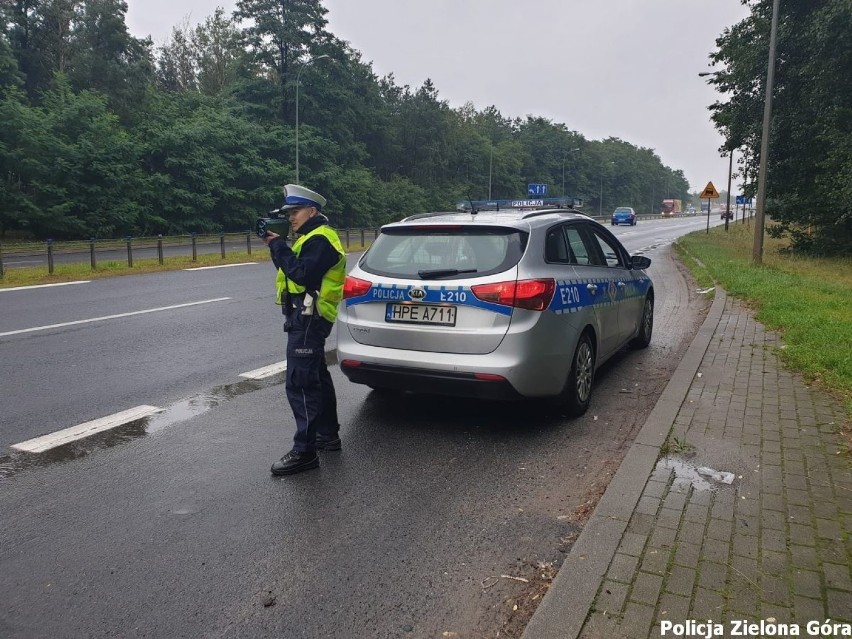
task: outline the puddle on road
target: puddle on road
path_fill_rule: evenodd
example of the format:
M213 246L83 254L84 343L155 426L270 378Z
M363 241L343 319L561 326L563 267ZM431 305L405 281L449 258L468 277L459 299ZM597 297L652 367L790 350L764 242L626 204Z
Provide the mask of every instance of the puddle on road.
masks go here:
M673 487L685 489L691 487L699 491L714 491L724 486L732 484L735 477L734 473L714 469L697 465L681 458L673 457L664 457L657 462L656 468L668 469L674 471Z
M15 451L5 456L0 456L0 481L30 468L42 467L52 464L73 461L98 450L106 449L137 440L203 414L235 398L269 387L283 384L285 379L283 372L262 380L245 380L216 387L211 390L172 403L156 414L40 453L32 453ZM325 354L328 367L338 365L336 349Z

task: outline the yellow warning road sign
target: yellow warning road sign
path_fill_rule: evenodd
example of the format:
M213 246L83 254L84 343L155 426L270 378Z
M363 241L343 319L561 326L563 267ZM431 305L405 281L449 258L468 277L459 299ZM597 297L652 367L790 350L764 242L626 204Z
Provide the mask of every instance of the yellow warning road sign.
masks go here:
M707 182L707 185L698 198L705 199L703 198L713 199L717 199L721 197L712 182Z

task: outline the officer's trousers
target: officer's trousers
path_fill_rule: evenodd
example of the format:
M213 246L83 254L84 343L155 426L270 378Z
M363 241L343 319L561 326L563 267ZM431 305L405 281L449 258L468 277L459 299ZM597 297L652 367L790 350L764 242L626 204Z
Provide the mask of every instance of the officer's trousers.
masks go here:
M316 314L307 316L295 313L290 318L291 329L288 333L287 350L286 392L296 423L293 450L298 452L315 451L317 433L327 438L337 437L339 429L335 389L325 359L325 342L331 331L333 324Z

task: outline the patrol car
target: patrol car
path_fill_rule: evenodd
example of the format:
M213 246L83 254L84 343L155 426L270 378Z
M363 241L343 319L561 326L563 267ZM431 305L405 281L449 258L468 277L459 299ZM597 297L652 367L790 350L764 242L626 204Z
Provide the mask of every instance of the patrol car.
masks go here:
M648 347L653 331L654 287L645 270L652 262L645 256L630 256L613 234L600 223L572 209L506 210L483 212L471 211L416 215L382 227L375 242L346 277L338 321L338 357L342 371L351 381L375 388L494 399L545 398L573 416L582 415L589 407L596 368L627 345Z

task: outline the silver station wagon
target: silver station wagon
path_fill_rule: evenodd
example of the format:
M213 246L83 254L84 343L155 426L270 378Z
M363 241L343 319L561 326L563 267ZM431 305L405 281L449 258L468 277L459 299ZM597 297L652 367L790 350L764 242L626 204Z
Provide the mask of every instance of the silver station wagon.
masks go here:
M654 288L646 272L650 258L631 255L604 226L572 209L545 209L528 211L462 212L417 215L382 227L380 235L347 276L338 321L338 355L342 372L353 382L381 389L497 399L547 398L570 415L582 415L589 406L596 367L628 344L643 348L650 343L653 326Z

